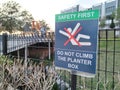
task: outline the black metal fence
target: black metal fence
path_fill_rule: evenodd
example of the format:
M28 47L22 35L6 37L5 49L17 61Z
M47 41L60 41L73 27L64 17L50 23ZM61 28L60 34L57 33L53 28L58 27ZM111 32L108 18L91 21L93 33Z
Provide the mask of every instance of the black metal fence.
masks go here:
M98 49L97 68L97 72L95 77L93 78L87 78L79 76L77 76L77 80L76 89L79 90L120 90L120 29L107 29L103 30L99 30L99 34ZM8 46L7 52L14 50L22 48L27 44L28 46L36 44L37 42L41 43L42 42L47 42L49 41L54 43L54 34L49 34L45 36L47 37L41 37L41 35L24 35L24 37L19 35L13 35L9 37L8 35L8 40L10 40L6 43L11 43ZM70 72L63 70L57 70L57 72L59 76L59 82L58 82L60 90L65 90L63 89L68 88L68 90L71 86L71 76ZM40 43L39 45L38 43L36 47L39 47ZM49 46L45 44L44 46L48 47ZM10 46L14 46L15 47L10 47ZM1 37L0 35L0 39L1 41ZM3 44L1 44L0 49L2 45ZM3 51L1 48L0 50ZM13 42L10 41L14 40L13 41ZM48 48L47 50L49 50Z
M97 68L97 72L95 77L93 78L87 78L79 76L77 76L77 82L76 89L79 90L120 90L120 29L106 29L104 30L99 30L99 34L98 37L99 35L98 47L98 51ZM66 71L60 70L59 73L61 74L61 78L71 86L71 75L70 73Z

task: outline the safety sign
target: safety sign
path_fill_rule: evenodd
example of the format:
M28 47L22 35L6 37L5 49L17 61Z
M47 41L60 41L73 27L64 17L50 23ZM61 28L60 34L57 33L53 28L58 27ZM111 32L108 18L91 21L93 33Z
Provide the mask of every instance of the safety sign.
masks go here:
M96 72L96 67L97 49L97 45L98 29L98 25L99 11L97 10L89 10L91 11L86 11L70 13L66 14L57 14L55 17L56 22L55 23L55 62L56 68L65 69L69 70L70 71L74 72L74 74L83 76L88 77L94 77Z

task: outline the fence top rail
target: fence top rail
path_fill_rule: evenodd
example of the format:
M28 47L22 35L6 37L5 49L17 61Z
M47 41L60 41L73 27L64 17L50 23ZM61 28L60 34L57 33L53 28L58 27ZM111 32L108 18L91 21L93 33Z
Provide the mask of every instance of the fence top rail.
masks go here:
M107 28L103 29L105 28L101 29L100 27L99 31L107 31L105 30L111 31L115 30L120 31L120 28Z

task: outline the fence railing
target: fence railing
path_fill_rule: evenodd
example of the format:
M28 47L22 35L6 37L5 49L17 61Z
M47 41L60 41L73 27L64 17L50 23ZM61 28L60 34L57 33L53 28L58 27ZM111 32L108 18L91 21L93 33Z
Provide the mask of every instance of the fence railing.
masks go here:
M11 34L13 35L9 34L11 35L4 34L0 36L0 53L3 54L3 50L4 44L3 45L4 42L7 43L7 53L9 53L17 50L20 49L24 48L25 46L29 46L37 43L44 42L53 42L54 40L54 33L48 33L44 36L43 36L40 34ZM4 41L6 40L2 40L6 38L8 40Z

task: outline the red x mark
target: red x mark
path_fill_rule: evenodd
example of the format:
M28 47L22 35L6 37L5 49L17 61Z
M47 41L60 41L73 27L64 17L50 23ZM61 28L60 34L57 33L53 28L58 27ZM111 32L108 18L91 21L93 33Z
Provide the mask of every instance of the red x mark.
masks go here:
M65 47L70 41L72 39L79 45L77 46L81 46L79 42L74 38L77 33L83 28L81 26L80 29L79 27L73 35L69 32L70 31L66 29L68 28L64 28L64 30L68 33L70 37L64 44Z

